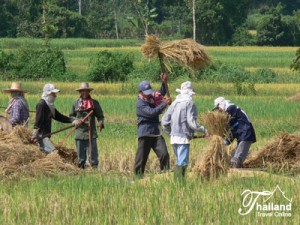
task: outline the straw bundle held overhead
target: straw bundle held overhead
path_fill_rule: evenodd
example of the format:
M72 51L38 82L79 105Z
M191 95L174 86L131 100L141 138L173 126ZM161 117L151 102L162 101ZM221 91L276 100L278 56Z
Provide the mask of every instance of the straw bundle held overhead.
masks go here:
M279 172L287 171L300 172L300 134L281 134L277 136L277 139L268 144L261 150L248 156L248 157L244 163L244 167L249 168L261 168L272 169Z
M229 128L230 115L226 113L217 111L209 111L209 112L202 114L200 118L201 123L208 129L211 134L220 136L221 137L229 137L230 133L229 131L230 127Z
M199 164L197 166L197 163L193 169L193 171L194 171L200 174L201 177L208 179L213 179L217 178L222 174L227 174L228 170L230 166L230 158L227 153L226 150L223 139L219 136L214 135L211 139L210 144L204 154Z
M151 58L159 57L166 68L170 69L169 62L174 61L178 63L184 67L190 70L201 69L205 67L210 61L210 58L204 49L205 47L191 39L178 40L167 42L160 42L158 38L154 35L150 35L146 37L145 43L142 46L141 50L144 56L150 59Z

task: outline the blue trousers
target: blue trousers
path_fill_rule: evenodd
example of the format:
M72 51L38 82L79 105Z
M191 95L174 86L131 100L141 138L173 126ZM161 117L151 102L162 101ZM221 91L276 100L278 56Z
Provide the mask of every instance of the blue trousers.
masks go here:
M77 151L78 157L78 165L79 167L84 168L86 160L87 160L87 152L90 151L89 146L89 140L83 140L75 139ZM91 165L94 166L98 166L99 163L98 158L98 153L97 140L98 139L94 138L92 140L92 160Z
M176 158L176 165L179 166L188 166L189 160L189 151L190 145L188 144L172 144L172 147L174 151Z

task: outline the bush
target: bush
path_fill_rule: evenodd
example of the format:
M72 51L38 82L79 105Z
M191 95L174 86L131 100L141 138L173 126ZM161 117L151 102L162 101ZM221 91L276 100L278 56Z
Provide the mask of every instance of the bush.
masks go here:
M11 54L5 53L4 51L0 50L0 73L4 73L12 69L11 62L12 64L13 58L14 56Z
M91 59L90 64L90 66L87 73L87 76L90 81L97 82L102 81L100 82L104 82L111 81L109 82L121 81L125 81L127 80L127 76L133 69L133 56L128 54L116 53L114 53L106 51L100 51L95 57Z
M33 80L44 78L48 78L61 79L64 75L66 71L64 56L62 51L55 48L52 48L48 46L39 49L25 48L20 49L16 55L16 59L13 67L15 71L15 77L21 79L35 79Z
M254 75L252 79L252 81L259 83L271 83L276 81L276 73L274 72L270 69L266 68L261 68L263 69L258 69L254 74Z

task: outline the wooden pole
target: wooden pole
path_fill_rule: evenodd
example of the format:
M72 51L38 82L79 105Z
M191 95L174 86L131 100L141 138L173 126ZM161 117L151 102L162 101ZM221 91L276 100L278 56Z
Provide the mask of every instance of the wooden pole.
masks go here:
M75 125L72 124L72 125L66 127L50 133L46 134L39 138L38 139L38 140L42 140L44 138L60 132L71 128L75 126ZM82 123L87 119L88 119L93 112L93 110L92 110L82 119Z

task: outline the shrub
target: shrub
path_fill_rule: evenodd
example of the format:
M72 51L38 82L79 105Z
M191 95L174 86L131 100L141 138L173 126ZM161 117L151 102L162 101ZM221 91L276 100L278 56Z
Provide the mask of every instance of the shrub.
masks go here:
M16 55L16 59L14 63L15 77L22 79L34 79L49 78L60 79L65 74L66 70L64 56L62 51L48 46L37 49L29 48L21 48Z
M6 53L2 50L0 50L0 73L4 73L12 69L11 62L12 64L13 58L14 56L11 54Z
M100 51L95 57L91 59L89 68L87 74L88 79L95 82L101 81L104 82L111 81L109 82L120 81L125 81L127 80L127 76L133 69L133 56L128 54L123 54L118 52L114 53L106 51Z

